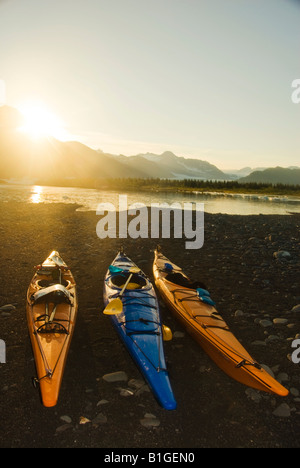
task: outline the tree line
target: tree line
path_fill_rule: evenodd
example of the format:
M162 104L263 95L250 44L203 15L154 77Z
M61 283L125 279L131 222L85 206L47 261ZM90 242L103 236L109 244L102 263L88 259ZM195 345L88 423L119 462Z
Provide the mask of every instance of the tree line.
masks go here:
M158 189L175 190L226 191L236 191L240 192L244 191L259 192L270 192L287 193L300 192L300 185L292 185L280 183L275 184L266 182L249 182L241 183L236 180L224 181L189 179L184 179L180 180L174 179L167 179L151 178L147 179L141 178L112 178L110 179L105 179L102 183L102 188L121 190L153 190Z

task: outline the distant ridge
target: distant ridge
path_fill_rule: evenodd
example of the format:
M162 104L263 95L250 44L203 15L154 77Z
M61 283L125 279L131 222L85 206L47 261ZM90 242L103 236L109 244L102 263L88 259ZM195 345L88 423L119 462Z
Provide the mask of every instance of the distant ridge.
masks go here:
M263 183L278 184L300 185L300 168L290 169L292 168L284 168L277 166L279 167L264 169L266 170L252 172L251 174L245 177L238 179L238 182L242 183L251 182Z
M126 157L127 156L118 156L117 159L122 162L134 171L138 168L140 170L147 170L148 177L175 179L189 179L187 178L206 180L231 180L231 176L223 172L214 165L210 164L209 162L196 159L190 159L178 156L170 151L166 151L160 155L149 153Z

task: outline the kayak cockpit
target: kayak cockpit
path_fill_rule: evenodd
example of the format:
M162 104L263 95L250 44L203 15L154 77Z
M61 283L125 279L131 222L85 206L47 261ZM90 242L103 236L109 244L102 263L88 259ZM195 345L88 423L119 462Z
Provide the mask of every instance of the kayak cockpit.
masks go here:
M127 286L126 289L130 290L143 289L149 286L149 282L147 280L143 275L136 273L132 274L131 273L131 277L130 281ZM129 277L130 273L129 271L123 271L125 272L115 274L109 277L109 286L113 288L115 288L122 289Z
M30 303L34 321L35 333L42 334L69 334L68 330L70 323L70 313L71 309L74 304L74 295L62 284L54 284L40 289L31 295L30 299Z
M193 281L181 273L168 273L165 278L168 281L174 284L187 288L192 289L196 289L200 287L206 289L206 287L202 282L198 281Z
M52 284L52 285L42 288L33 294L30 299L33 304L36 304L42 302L53 302L54 304L58 304L63 302L67 302L69 304L73 305L73 295L64 285L60 284Z

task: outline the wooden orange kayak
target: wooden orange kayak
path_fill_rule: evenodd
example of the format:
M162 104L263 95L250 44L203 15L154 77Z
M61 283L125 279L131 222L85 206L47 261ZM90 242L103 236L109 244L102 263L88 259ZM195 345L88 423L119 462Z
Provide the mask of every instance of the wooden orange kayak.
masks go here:
M78 306L75 281L71 272L57 251L53 251L45 261L37 267L27 292L27 306L26 306L28 326L36 365L37 377L34 381L39 384L43 405L50 408L57 404L65 366L75 324Z
M194 283L183 273L182 269L171 261L158 249L155 253L153 268L155 283L162 298L173 313L192 336L219 367L232 378L252 388L282 396L286 396L290 392L278 382L258 363L253 359L233 334L215 307L214 303L204 285Z

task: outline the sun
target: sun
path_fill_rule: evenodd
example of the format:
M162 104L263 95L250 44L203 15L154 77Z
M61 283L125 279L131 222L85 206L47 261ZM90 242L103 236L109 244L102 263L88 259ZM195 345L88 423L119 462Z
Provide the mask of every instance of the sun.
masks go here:
M65 131L63 122L54 114L50 111L43 105L39 103L27 103L18 107L24 118L24 123L20 129L21 131L25 133L30 137L35 140L48 137L53 137L62 140L64 140L66 136L66 131Z

